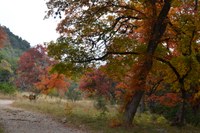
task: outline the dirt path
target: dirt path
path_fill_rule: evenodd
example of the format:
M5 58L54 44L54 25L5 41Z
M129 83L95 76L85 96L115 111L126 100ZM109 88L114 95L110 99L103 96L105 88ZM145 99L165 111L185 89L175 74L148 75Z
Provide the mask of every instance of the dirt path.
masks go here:
M10 104L14 103L13 102L12 100L0 100L0 123L2 123L5 129L5 132L8 133L83 133L85 132L75 129L73 129L62 124L58 122L57 122L48 116L42 114L36 113L31 112L16 108L11 107Z

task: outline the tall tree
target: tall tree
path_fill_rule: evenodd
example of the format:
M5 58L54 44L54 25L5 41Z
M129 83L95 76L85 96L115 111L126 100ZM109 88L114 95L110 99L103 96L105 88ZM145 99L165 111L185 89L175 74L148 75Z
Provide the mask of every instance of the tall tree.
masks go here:
M54 73L50 73L52 67L56 62L49 57L47 55L47 48L41 45L38 45L34 48L32 48L23 54L20 58L19 63L19 67L17 71L18 76L16 80L16 84L24 90L26 90L44 93L48 94L50 90L54 89L58 91L60 95L64 95L64 94L69 86L69 83L66 78L63 74Z
M29 50L21 55L20 59L18 64L19 64L17 72L18 76L16 80L16 82L17 86L24 90L30 90L34 88L34 84L41 80L39 79L40 75L47 75L48 71L46 71L46 68L55 63L51 60L50 59L46 54L46 48L40 45L39 45L34 48L29 49Z
M139 59L137 65L133 68L138 71L134 73L134 77L132 83L132 89L129 100L127 101L124 116L124 122L129 125L131 124L135 114L140 101L143 95L145 90L145 86L146 78L148 74L152 67L153 61L153 56L158 44L166 29L167 23L167 16L169 12L171 5L171 0L166 0L162 2L154 0L148 1L140 1L142 2L134 1L89 1L91 0L73 2L75 1L56 1L52 0L47 3L49 10L48 15L52 15L52 13L61 15L62 11L66 12L65 13L65 17L58 26L57 30L59 31L62 36L61 39L61 43L53 44L49 46L50 51L50 55L54 55L55 58L62 60L64 56L63 55L67 53L66 59L63 59L69 63L70 60L73 63L78 63L102 59L106 57L111 54L128 54L134 50L129 47L121 50L114 47L117 43L113 41L117 38L126 38L130 40L134 39L139 41L142 43L147 44L147 48ZM133 48L135 44L133 42L132 46Z
M168 55L164 55L166 56L160 60L167 64L172 71L175 78L171 78L172 81L174 85L173 89L174 89L179 92L180 92L182 100L180 110L178 114L177 112L178 115L176 123L179 125L184 125L184 120L186 107L186 103L187 105L189 100L188 96L195 89L197 90L199 83L198 84L199 76L194 73L194 71L198 72L199 70L198 56L199 52L199 40L200 36L199 31L199 14L200 16L197 6L198 8L196 1L186 1L186 2L179 5L174 8L172 8L169 18L170 18L169 27L166 34L169 36L168 41L166 41L166 43L168 51ZM173 77L171 76L173 75L169 74L167 75ZM190 86L192 86L197 86L194 88Z
M153 59L156 59L169 65L166 61L155 57L163 53L156 53L157 47L163 45L166 49L170 43L168 37L172 30L170 29L176 30L176 23L180 19L174 19L172 14L177 14L170 8L175 9L178 7L183 7L187 4L194 4L194 0L190 0L185 3L180 0L176 1L170 0L150 0L146 1L130 0L121 0L117 1L111 0L103 0L99 1L87 0L76 0L78 1L70 0L66 1L58 0L50 0L47 3L48 10L47 17L52 16L58 16L62 19L58 25L57 30L61 35L57 42L51 42L48 47L49 49L49 54L60 61L60 63L54 67L59 71L64 71L71 68L79 68L87 62L92 62L106 59L108 60L118 55L122 55L122 57L129 54L138 55L138 57L133 59L135 63L132 67L132 81L129 93L129 99L125 102L124 122L128 125L132 124L132 121L135 115L137 108L146 88L146 80L149 73L153 66ZM143 50L138 50L138 46L143 46ZM175 11L180 13L183 9ZM168 23L171 28L167 27ZM173 39L169 39L173 42Z

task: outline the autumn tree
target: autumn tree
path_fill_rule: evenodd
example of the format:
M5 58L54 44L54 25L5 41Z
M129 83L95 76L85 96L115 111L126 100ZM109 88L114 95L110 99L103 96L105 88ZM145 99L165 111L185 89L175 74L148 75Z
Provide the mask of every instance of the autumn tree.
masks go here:
M78 70L88 62L94 63L95 61L104 60L108 60L118 55L124 57L128 55L138 55L138 57L133 59L136 62L131 66L132 80L130 86L129 97L125 103L124 122L129 125L131 124L141 99L146 89L146 85L147 77L153 66L154 60L157 60L169 66L175 74L180 82L178 83L184 82L184 78L189 74L189 69L182 75L178 74L169 60L163 59L163 54L157 51L157 47L162 47L168 50L167 55L171 53L170 48L173 47L174 52L179 50L176 42L180 42L180 40L176 40L177 36L177 32L181 33L180 39L184 32L180 32L177 27L177 23L182 22L184 25L184 20L174 16L181 14L187 4L191 5L188 12L195 9L198 15L198 2L192 0L184 1L162 0L164 1L156 0L143 1L133 0L124 1L126 0L115 1L111 0L107 1L103 0L102 1L82 0L75 1L71 0L67 1L56 0L49 0L47 3L48 10L47 17L52 16L58 16L62 19L58 25L57 30L61 36L55 43L51 42L48 47L50 55L61 62L54 68L61 72L68 70ZM192 13L187 16L196 19L198 17ZM142 46L144 49L137 49ZM181 91L185 89L180 88Z
M82 77L79 84L79 89L86 92L90 95L97 96L101 96L106 98L110 100L114 100L115 98L115 92L116 82L115 82L110 78L103 72L99 69L93 69L88 72L85 73Z
M135 45L133 42L132 47L125 47L121 45L122 49L118 49L119 43L115 40L119 38L120 39L130 40L135 39L139 42L147 45L146 49L140 58L138 58L138 63L132 68L138 71L134 73L132 84L132 91L130 91L130 98L126 102L125 110L124 115L124 120L126 124L130 125L133 119L140 101L143 95L145 90L145 86L146 78L148 74L152 67L153 61L153 56L158 44L166 29L167 23L167 16L171 6L171 1L157 2L159 1L147 1L143 2L129 1L100 1L102 2L94 1L77 2L71 1L52 1L47 2L49 9L49 15L52 15L52 12L58 14L62 14L59 12L65 11L65 17L58 26L57 30L63 35L61 42L56 43L49 46L50 51L50 55L55 55L54 57L61 60L66 53L72 56L67 56L65 59L67 62L70 61L74 63L79 63L88 61L99 60L107 57L114 54L133 54L134 52ZM65 49L67 50L61 50L61 48Z
M116 89L116 82L115 82L102 71L99 69L93 69L88 72L85 73L82 77L79 84L79 89L86 93L88 97L91 97L95 99L94 105L97 109L101 111L101 115L105 115L106 111L108 111L107 105L107 101L110 101L110 103L115 103L116 101L116 97L115 93Z
M53 73L50 72L52 67L56 62L54 60L47 56L47 48L41 45L38 45L34 48L32 48L23 54L20 58L19 63L19 67L17 71L18 76L16 80L16 84L24 90L30 90L38 92L47 94L53 89L55 89L60 95L64 95L67 90L67 89L69 86L69 82L68 82L66 77L63 74Z
M188 102L192 99L191 95L195 95L197 99L199 85L198 81L200 77L198 76L199 66L199 24L198 25L199 18L199 14L197 8L198 3L194 3L191 1L187 1L177 6L173 6L168 16L169 26L168 26L164 35L162 38L163 43L158 46L153 58L154 58L154 65L156 60L157 67L155 64L153 68L157 70L153 72L151 69L151 74L156 75L157 71L163 74L159 80L159 77L153 86L153 91L158 85L161 81L169 82L168 83L173 85L170 91L178 93L177 94L173 94L174 96L173 100L176 101L178 95L178 99L183 99L180 102L180 110L177 112L176 125L184 125L185 113L187 104L194 107L194 103ZM124 69L127 63L124 63L123 60L127 60L127 55L126 58L124 57L120 60L122 64L119 66L123 66L122 71ZM116 62L119 62L115 54L115 60L110 64L117 67ZM146 79L148 85L151 81L152 77ZM143 46L141 44L139 48L137 45L137 50ZM195 102L195 103L199 106L199 102ZM163 96L158 98L163 99ZM197 94L190 94L195 92ZM174 5L178 5L175 2ZM137 55L139 53L133 53ZM196 5L194 9L194 4ZM147 86L146 90L149 87ZM180 98L179 98L179 94L180 94ZM129 63L130 65L130 58ZM117 47L120 48L120 46ZM170 95L165 95L168 96Z
M170 80L173 85L172 89L179 93L182 100L181 99L180 109L178 113L177 111L177 118L175 123L179 125L184 125L184 122L186 107L187 104L191 105L191 103L189 103L191 92L194 92L195 89L197 93L199 84L198 81L200 77L194 72L199 72L199 63L198 59L199 49L199 41L198 43L199 37L199 23L198 25L199 18L198 3L193 3L193 1L187 1L177 6L172 8L170 13L169 20L169 26L166 33L164 34L168 35L168 37L166 43L166 47L168 50L167 54L160 58L162 56L157 57L156 59L167 65L169 67L170 71L165 71L169 82Z
M17 76L19 76L16 79L16 85L22 89L23 90L29 90L33 89L35 83L36 83L41 80L39 79L40 75L47 75L45 74L49 72L46 71L46 68L55 63L53 62L55 61L50 60L46 53L46 48L40 45L38 45L34 48L32 48L22 54L20 57L18 64Z
M54 73L50 73L50 69L48 67L45 69L49 69L45 71L47 71L47 73L39 75L39 81L34 84L39 91L40 92L45 94L49 94L50 91L54 89L55 90L57 91L60 96L64 96L65 93L70 85L69 82L68 82L66 77L62 74Z

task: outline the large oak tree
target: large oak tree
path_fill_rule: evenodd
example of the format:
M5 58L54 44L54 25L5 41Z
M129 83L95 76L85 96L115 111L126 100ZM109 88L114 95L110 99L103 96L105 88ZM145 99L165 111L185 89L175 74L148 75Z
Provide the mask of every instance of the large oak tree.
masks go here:
M47 3L48 10L47 17L53 16L61 19L58 25L57 30L61 35L57 42L51 42L49 45L49 54L60 61L60 63L54 67L57 71L66 72L73 72L71 70L76 70L83 66L88 62L93 63L100 60L104 60L108 61L117 55L122 55L123 58L127 55L139 55L133 59L135 63L132 67L132 76L131 85L129 93L129 97L125 103L124 122L129 125L131 124L141 99L144 94L146 87L146 79L153 66L153 60L155 59L168 65L172 70L173 68L169 61L159 57L156 57L163 53L156 53L157 46L162 46L168 49L175 50L175 47L171 47L177 44L176 43L172 43L177 34L173 34L180 31L177 28L177 22L179 19L175 19L174 14L178 14L182 12L182 6L190 5L189 9L194 10L198 13L198 2L191 0L186 1L178 0L116 0L118 1L110 0L70 0L66 1L60 0L49 0ZM140 46L144 46L142 50L138 49ZM170 50L166 53L170 55ZM194 15L192 13L188 16Z

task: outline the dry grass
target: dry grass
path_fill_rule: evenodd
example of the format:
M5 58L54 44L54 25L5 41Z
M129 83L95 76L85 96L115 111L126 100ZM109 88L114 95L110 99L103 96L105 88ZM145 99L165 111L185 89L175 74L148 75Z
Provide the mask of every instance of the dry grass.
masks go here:
M3 127L0 123L0 133L4 133Z
M57 98L51 98L44 96L42 96L38 98L36 102L30 102L29 100L18 97L18 99L14 104L13 106L24 108L28 110L36 111L51 115L55 117L60 120L66 119L66 124L87 130L91 132L98 133L96 132L105 133L198 133L200 129L200 128L196 128L191 126L187 126L183 128L178 128L169 126L168 122L162 117L161 116L153 115L147 113L145 114L137 115L134 122L136 124L132 127L127 128L125 127L118 127L112 128L109 126L112 122L116 123L120 121L117 121L120 116L117 111L114 107L109 107L110 111L104 116L102 116L100 112L93 107L93 101L89 100L83 100L75 102L73 102Z
M7 95L0 93L0 99L16 99L16 95L17 94Z

